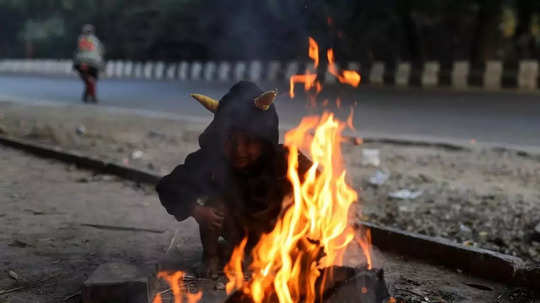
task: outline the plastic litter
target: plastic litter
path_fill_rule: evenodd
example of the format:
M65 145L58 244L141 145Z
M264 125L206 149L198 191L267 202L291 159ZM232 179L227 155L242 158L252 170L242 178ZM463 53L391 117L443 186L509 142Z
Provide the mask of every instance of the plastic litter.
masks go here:
M362 152L362 159L361 164L365 166L371 165L376 166L376 167L380 165L380 154L378 149L363 149Z
M389 193L389 197L395 199L408 200L412 200L417 198L423 194L423 191L419 190L415 191L412 191L408 189L403 189L393 192Z
M371 176L370 176L368 180L369 184L377 186L379 186L383 184L389 179L390 175L390 173L380 170L376 170L376 172Z

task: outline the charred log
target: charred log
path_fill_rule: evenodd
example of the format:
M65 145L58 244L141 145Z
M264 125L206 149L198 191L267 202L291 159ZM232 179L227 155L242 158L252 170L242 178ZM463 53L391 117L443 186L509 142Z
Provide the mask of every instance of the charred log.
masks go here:
M316 288L322 295L315 302L336 303L379 303L386 302L390 297L384 277L384 271L381 269L366 269L334 266L323 270L320 277L317 282ZM253 303L252 299L241 291L237 291L230 296L225 303ZM276 303L278 300L275 294L271 294L269 299L264 302L268 303Z

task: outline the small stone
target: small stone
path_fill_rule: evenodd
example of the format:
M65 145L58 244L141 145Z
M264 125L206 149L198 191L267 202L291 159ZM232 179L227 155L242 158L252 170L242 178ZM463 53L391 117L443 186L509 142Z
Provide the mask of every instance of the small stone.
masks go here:
M136 150L132 152L131 157L132 159L137 160L135 159L140 159L142 158L144 154L143 152L139 150Z
M475 243L471 240L467 240L462 243L462 244L466 246L475 246Z
M76 134L81 136L85 135L87 131L85 126L83 125L81 125L76 128Z
M215 286L215 289L218 290L225 290L225 284L223 282L219 281L218 281Z
M539 236L540 234L540 223L539 223L535 226L534 230L536 234L537 233Z
M8 273L9 276L13 279L17 281L18 279L19 281L19 277L17 273L11 270L9 270Z
M479 234L480 237L485 238L488 236L488 232L484 231L481 231Z
M471 233L472 231L469 227L461 223L460 222L459 228L461 232L467 233Z

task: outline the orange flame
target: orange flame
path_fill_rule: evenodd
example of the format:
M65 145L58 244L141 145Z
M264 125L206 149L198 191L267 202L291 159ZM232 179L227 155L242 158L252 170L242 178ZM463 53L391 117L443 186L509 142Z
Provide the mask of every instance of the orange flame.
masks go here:
M360 84L361 80L360 74L352 70L344 70L340 73L336 67L333 49L328 49L327 51L328 69L329 73L335 76L339 82L356 87ZM320 82L317 78L317 73L313 73L307 69L304 74L291 75L290 80L290 87L289 92L290 98L295 98L294 88L296 83L304 83L304 90L307 92L314 88L315 88L315 95L319 94L322 90L322 86ZM317 69L319 65L319 47L316 41L311 37L307 40L309 41L308 56L313 60L315 69Z
M350 85L357 88L361 81L361 76L356 71L348 70L343 70L340 74L335 64L335 61L333 49L327 49L328 68L328 72L337 77L338 81L342 83Z
M184 274L182 271L178 271L170 273L162 271L158 273L157 277L165 280L169 284L172 293L174 297L174 303L182 303L184 296L180 284L184 278ZM186 293L187 303L195 303L199 302L202 297L202 292L200 291L194 294L188 292ZM153 299L152 303L162 303L162 298L159 292Z
M311 37L309 37L309 44L308 55L314 62L314 67L317 68L319 63L319 50L318 45L315 40Z
M368 269L372 269L372 260L371 255L372 257L371 242L371 232L368 228L363 235L361 234L356 240L359 245L361 248L366 258L367 267Z
M346 174L342 164L340 144L345 123L335 120L333 114L326 113L321 117L305 117L298 127L285 134L285 144L289 147L288 170L288 177L293 187L292 195L283 201L284 210L274 229L269 234L264 234L252 251L253 260L249 267L252 272L252 279L247 282L237 277L243 277L240 266L245 246L245 241L236 248L225 271L233 269L238 273L233 277L228 274L229 280L227 287L228 292L238 288L256 303L274 301L282 303L304 302L313 303L316 299L315 285L321 269L334 265L341 265L346 246L355 238L353 229L348 224L349 207L358 199L357 194L345 181ZM313 164L304 176L300 176L298 170L298 150L307 148ZM314 136L308 135L314 130Z
M351 106L350 109L350 113L346 121L347 121L347 125L351 130L355 130L355 128L353 122L354 111L354 107Z

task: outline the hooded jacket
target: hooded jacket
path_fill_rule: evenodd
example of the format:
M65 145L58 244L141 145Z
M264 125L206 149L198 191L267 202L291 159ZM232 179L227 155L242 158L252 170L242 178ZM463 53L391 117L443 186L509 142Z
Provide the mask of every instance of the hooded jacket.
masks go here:
M91 34L82 34L78 39L77 49L74 56L74 65L78 65L82 63L87 64L97 69L102 69L104 65L104 50L103 46L100 41L95 35Z
M162 178L156 188L161 202L169 214L174 215L180 222L190 216L198 200L211 198L220 199L235 217L244 225L252 222L264 226L263 230L268 230L280 212L283 198L291 191L291 185L287 178L287 149L279 144L278 118L274 103L264 111L254 105L254 99L263 93L254 83L244 81L236 84L221 98L213 120L199 137L200 149L188 155L183 164L178 166L168 175ZM233 170L224 156L224 143L233 131L239 131L262 140L264 144L263 153L257 162L246 170L241 171ZM304 173L312 164L305 156L299 155L299 171Z

